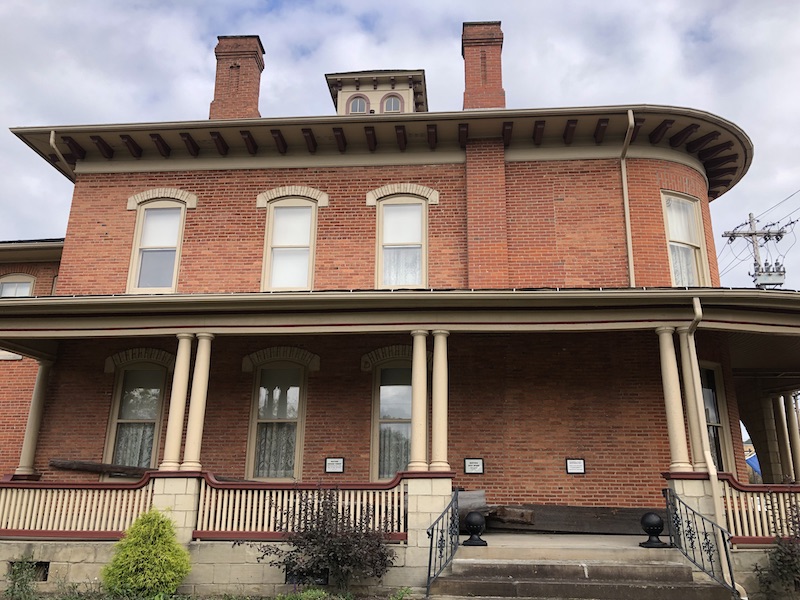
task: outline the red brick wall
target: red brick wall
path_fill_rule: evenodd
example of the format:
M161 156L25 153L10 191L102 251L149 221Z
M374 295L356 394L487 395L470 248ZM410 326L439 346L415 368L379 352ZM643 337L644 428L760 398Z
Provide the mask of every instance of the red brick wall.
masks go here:
M55 262L45 262L41 263L33 262L25 262L21 263L0 263L0 277L12 274L23 274L35 277L34 286L32 292L32 296L48 296L53 295L53 282L59 271L59 263Z
M185 293L259 291L267 210L255 208L257 194L275 187L302 183L329 193L330 205L319 209L314 289L371 289L375 286L376 210L365 202L366 192L390 183L414 182L440 191L440 204L429 206L429 286L433 288L580 287L626 287L628 280L620 170L616 160L551 161L502 163L500 141L470 142L467 165L445 165L191 172L78 176L59 280L60 295L125 293L136 213L125 209L128 196L156 187L177 187L198 195L198 207L187 212L177 291ZM669 260L663 216L661 189L676 191L700 197L713 285L718 285L717 264L703 177L690 167L659 160L630 159L629 163L631 220L637 286L671 286Z
M667 287L671 286L668 248L663 213L661 191L674 191L700 199L712 285L719 286L719 280L706 185L703 176L692 168L667 161L648 159L629 159L627 163L632 233L637 286L655 287L660 286Z
M449 340L450 371L449 460L458 474L455 483L468 489L486 489L490 502L623 506L660 506L661 473L669 467L669 454L656 334L651 332L579 334L452 334ZM386 345L410 345L409 335L361 335L252 338L216 338L212 344L212 364L201 460L204 468L223 476L244 477L249 417L256 373L241 372L243 356L266 347L286 345L301 347L320 356L320 371L309 373L305 428L303 481L360 482L369 478L373 373L360 371L361 355ZM168 338L139 340L134 344L122 340L64 342L49 387L36 463L47 480L96 480L96 476L47 470L49 458L102 460L115 376L103 372L105 357L135 345L175 351L177 343ZM484 457L487 472L482 476L463 476L463 459ZM327 456L344 456L346 467L345 475L325 475L323 465ZM565 474L565 458L585 458L587 473L579 476ZM739 418L725 373L732 429ZM701 344L701 359L716 359L714 352ZM18 445L8 450L17 464ZM161 433L159 463L163 452L164 422ZM733 442L738 454L742 444Z
M503 37L499 22L483 22L479 23L464 23L462 35L462 53L464 60L465 74L464 109L506 108L505 94L502 84L502 70L501 57Z

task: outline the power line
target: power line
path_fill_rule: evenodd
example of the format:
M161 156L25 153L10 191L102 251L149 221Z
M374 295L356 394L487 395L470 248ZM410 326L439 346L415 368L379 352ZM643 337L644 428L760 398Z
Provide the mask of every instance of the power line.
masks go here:
M755 217L757 219L773 209L787 201L799 193L800 193L800 188L788 196L771 207L767 209ZM779 221L781 220L783 219L779 219Z

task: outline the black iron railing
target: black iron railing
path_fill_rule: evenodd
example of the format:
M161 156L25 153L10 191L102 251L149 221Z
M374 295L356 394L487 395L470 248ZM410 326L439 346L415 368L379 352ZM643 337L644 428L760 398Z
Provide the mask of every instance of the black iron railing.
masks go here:
M430 540L429 560L426 596L429 596L431 585L436 579L452 561L458 549L459 539L458 491L454 490L450 503L427 530L427 534Z
M731 536L728 531L688 506L670 489L664 489L663 493L666 501L670 541L690 561L715 581L727 588L735 599L741 598L735 587L731 556Z

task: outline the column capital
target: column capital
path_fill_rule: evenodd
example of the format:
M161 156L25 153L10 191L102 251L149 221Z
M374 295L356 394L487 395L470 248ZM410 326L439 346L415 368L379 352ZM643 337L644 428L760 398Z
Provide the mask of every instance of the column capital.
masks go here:
M449 336L450 332L446 330L442 330L438 329L432 331L433 336L442 336L446 337Z
M671 334L675 332L675 328L670 326L660 326L655 329L655 333L659 335L666 334Z
M429 334L428 330L412 330L411 333L412 336L426 336Z
M178 333L176 337L180 340L185 339L193 339L196 335L192 333Z
M680 335L686 335L690 333L691 328L688 324L683 326L679 326L674 330Z
M197 333L196 336L199 339L206 339L210 341L211 340L215 339L215 335L210 333Z

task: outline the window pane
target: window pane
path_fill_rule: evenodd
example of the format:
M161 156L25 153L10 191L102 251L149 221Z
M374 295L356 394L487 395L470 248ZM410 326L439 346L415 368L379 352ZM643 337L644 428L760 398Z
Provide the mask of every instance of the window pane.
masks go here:
M151 455L153 446L155 423L120 423L117 430L113 460L113 464L146 468L151 467Z
M287 423L262 423L258 425L256 447L256 454L255 477L261 477L289 478L294 476L294 468L296 429L296 423L291 422Z
M261 369L261 386L259 392L258 420L270 419L297 419L298 413L300 390L300 385L302 378L302 369L298 368L286 367L288 368L277 368Z
M381 370L380 381L380 419L411 419L411 368L386 368Z
M26 297L31 295L31 282L5 282L0 284L0 297Z
M362 98L356 98L351 101L351 105L350 112L353 113L366 113L366 101Z
M308 246L310 242L310 234L312 210L312 206L294 206L290 207L276 207L273 212L272 237L272 246Z
M385 112L400 112L400 102L399 98L395 97L391 97L386 100L385 105Z
M272 252L270 270L270 288L308 288L309 262L309 248L274 248Z
M142 232L141 247L177 247L179 225L181 212L181 208L152 208L145 210L145 214Z
M708 434L712 459L718 471L723 471L725 470L722 459L721 443L720 439L721 427L708 425Z
M124 376L118 419L127 420L157 420L161 395L161 388L163 384L164 372L160 370L126 370Z
M383 206L383 241L384 245L393 244L422 244L422 206L418 204L389 204Z
M694 245L699 245L697 226L696 223L696 215L694 203L673 198L668 198L667 205L668 223L671 241L676 241Z
M421 269L422 271L421 258L421 246L405 246L403 247L385 247L383 254L383 286L412 285L420 285L422 282Z
M154 250L150 250L142 249L140 256L140 271L137 287L142 288L171 288L173 285L173 280L175 257L176 252L174 249Z
M701 369L701 379L706 418L707 423L716 425L720 425L720 420L717 395L716 389L715 374L713 370L707 369Z
M396 472L407 469L410 443L410 423L381 423L380 428L379 443L380 447L379 460L379 478L392 478Z
M698 285L697 261L696 258L697 250L689 246L671 243L670 248L673 270L674 286L685 286L689 287Z

